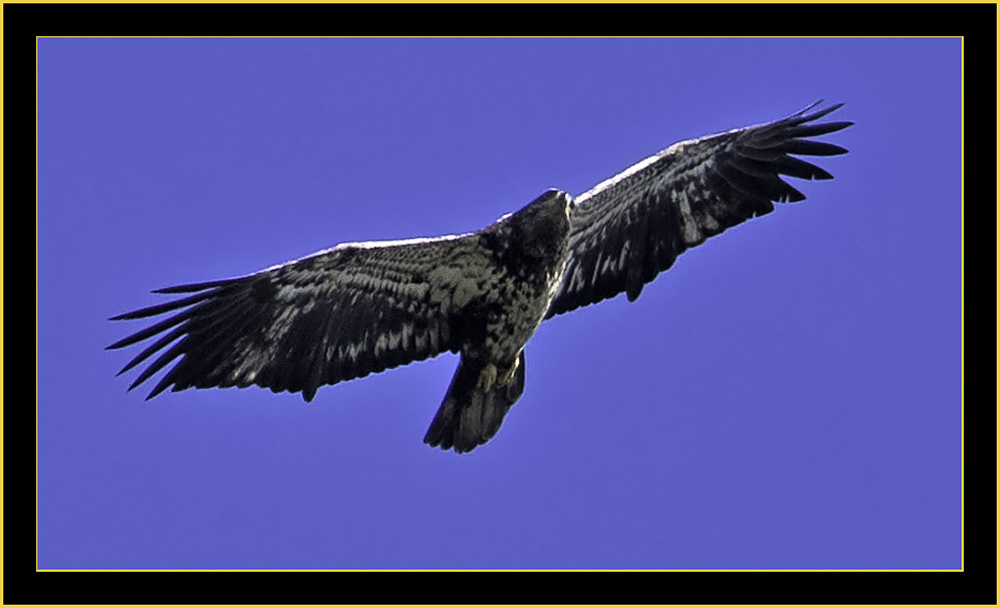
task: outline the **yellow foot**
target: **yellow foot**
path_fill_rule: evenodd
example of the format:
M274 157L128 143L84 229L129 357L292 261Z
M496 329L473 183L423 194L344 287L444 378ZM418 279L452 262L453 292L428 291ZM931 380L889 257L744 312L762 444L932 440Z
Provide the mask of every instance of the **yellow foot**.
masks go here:
M498 371L495 365L489 362L482 370L478 380L477 388L485 392L489 391L493 386L497 378Z
M496 386L505 386L512 380L519 365L519 358L514 360L512 366L501 374L495 364L491 363L486 364L480 374L477 385L477 388L485 392L489 391Z
M503 386L507 384L512 380L519 365L520 357L515 358L513 365L497 380L498 385Z

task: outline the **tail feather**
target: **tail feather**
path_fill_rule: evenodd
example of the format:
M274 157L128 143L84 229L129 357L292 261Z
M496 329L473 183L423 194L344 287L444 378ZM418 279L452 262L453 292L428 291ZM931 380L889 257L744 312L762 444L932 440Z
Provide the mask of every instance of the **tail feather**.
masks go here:
M524 352L519 355L517 367L513 376L506 384L495 383L488 389L483 389L480 380L486 366L468 362L463 356L448 391L424 438L424 442L434 447L440 447L445 450L453 449L458 453L467 452L485 443L496 434L506 414L523 393L525 376Z

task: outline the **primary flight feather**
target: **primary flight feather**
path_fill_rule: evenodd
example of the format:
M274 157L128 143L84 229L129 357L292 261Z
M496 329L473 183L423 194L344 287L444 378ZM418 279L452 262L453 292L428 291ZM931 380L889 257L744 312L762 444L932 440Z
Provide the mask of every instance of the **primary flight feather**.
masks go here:
M543 320L621 294L635 301L645 284L670 267L680 253L745 220L773 211L773 202L803 201L804 195L781 178L831 179L829 172L796 157L842 155L846 149L809 138L842 130L852 122L816 122L843 104L816 110L816 104L781 120L675 144L575 198L560 190L548 190L527 206L474 233L436 238L345 244L246 276L155 290L165 294L190 294L165 303L116 316L112 320L138 319L171 313L168 317L107 347L114 350L157 337L118 373L123 373L156 356L130 385L130 391L173 362L146 399L166 390L257 385L279 391L301 392L308 402L320 386L357 378L450 351L461 355L456 373L424 440L427 444L466 453L491 439L525 387L525 346Z

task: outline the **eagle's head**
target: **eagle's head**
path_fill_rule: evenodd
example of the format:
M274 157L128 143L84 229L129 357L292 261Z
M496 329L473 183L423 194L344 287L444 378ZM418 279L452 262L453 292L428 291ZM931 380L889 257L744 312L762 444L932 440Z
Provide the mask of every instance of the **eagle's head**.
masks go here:
M558 259L566 252L570 230L569 212L573 201L572 197L564 191L549 189L530 203L518 211L504 218L502 222L520 253L538 259Z

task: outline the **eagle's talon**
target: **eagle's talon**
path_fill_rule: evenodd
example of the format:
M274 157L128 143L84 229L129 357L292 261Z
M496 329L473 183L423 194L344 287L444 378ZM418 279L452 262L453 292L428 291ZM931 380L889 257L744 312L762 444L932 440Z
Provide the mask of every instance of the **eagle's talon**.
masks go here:
M519 363L519 358L516 358L510 368L506 371L497 379L496 384L499 386L506 386L513 378L518 367Z
M496 382L498 373L496 366L492 363L487 363L480 374L477 386L482 392L489 392Z

